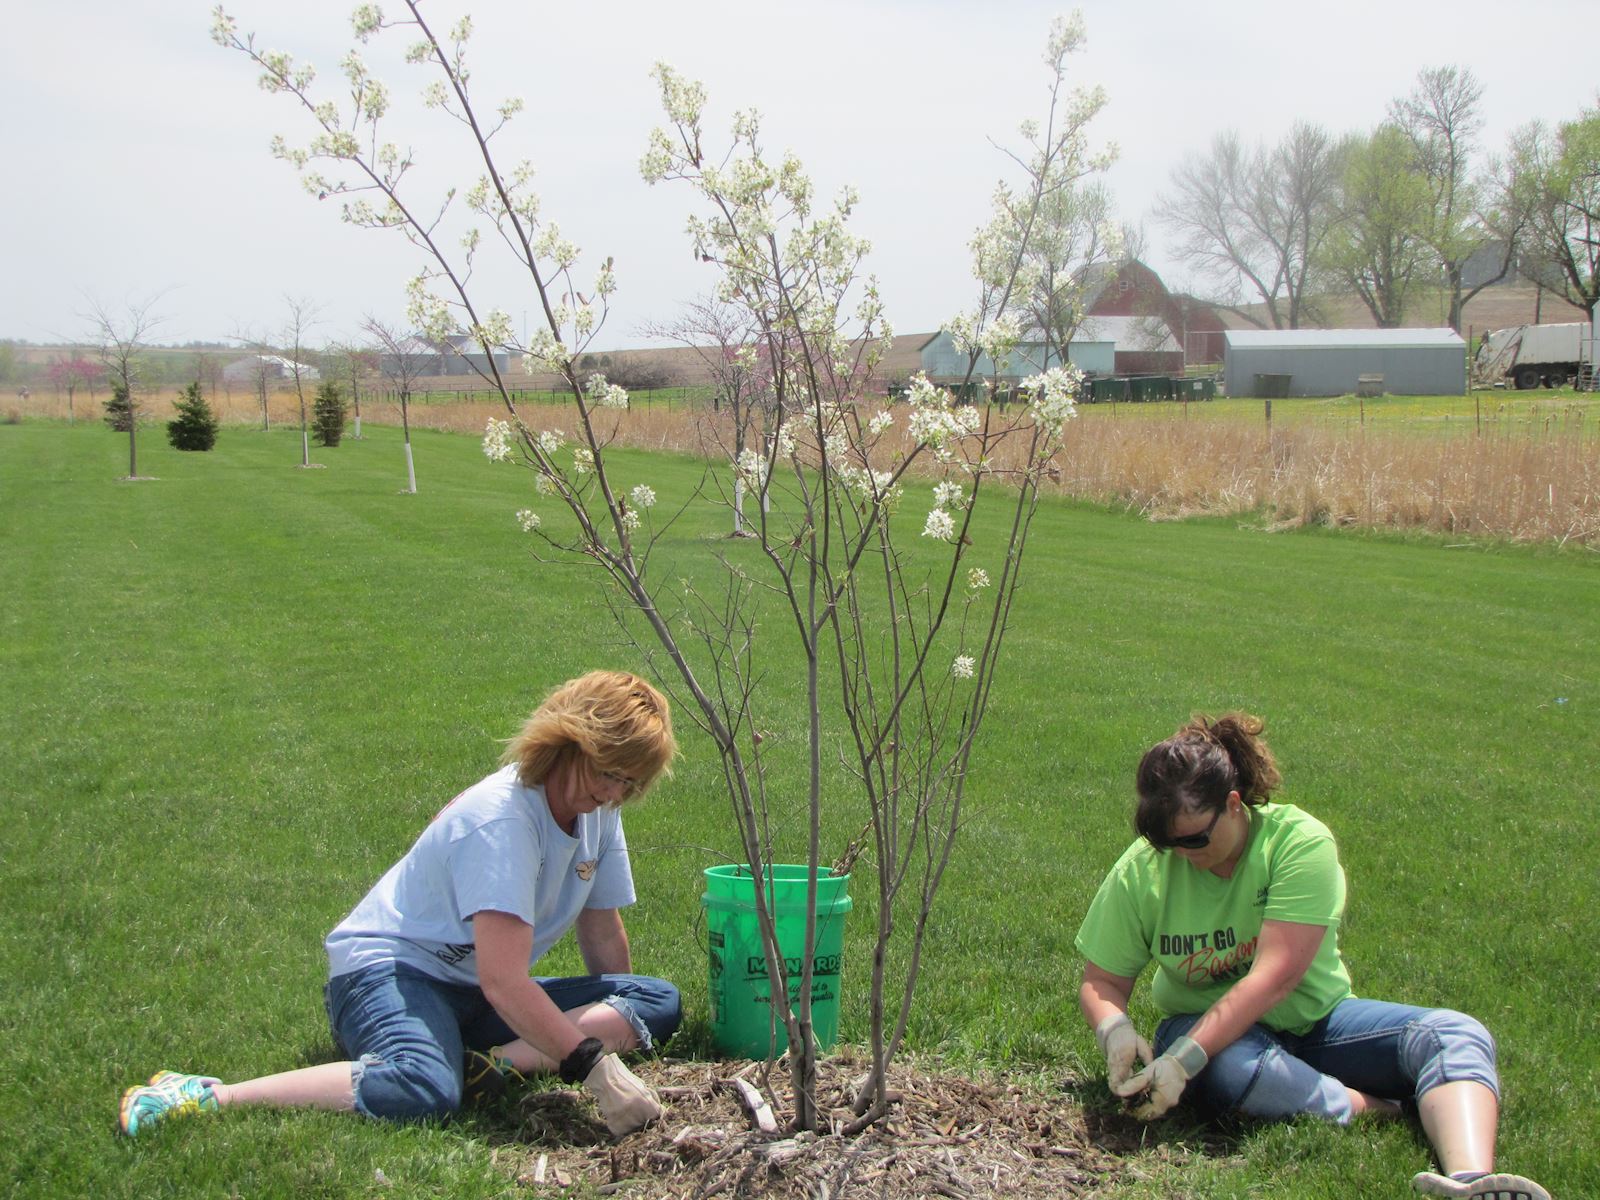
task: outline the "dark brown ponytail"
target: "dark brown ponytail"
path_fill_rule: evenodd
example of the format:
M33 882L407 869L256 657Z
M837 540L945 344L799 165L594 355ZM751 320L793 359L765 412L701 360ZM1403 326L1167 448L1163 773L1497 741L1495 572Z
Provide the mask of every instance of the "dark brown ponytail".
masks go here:
M1139 799L1134 821L1137 832L1159 847L1168 836L1173 819L1180 812L1216 812L1225 806L1230 792L1237 791L1246 805L1264 804L1281 784L1281 777L1270 749L1263 738L1265 724L1260 718L1241 712L1230 712L1215 720L1196 714L1170 738L1147 750L1138 767L1135 784Z

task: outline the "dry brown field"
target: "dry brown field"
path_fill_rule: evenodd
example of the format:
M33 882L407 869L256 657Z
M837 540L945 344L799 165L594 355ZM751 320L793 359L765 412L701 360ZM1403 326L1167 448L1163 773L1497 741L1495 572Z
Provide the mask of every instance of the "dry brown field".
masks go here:
M1486 289L1464 305L1462 336L1482 335L1483 331L1530 323L1561 323L1586 321L1587 317L1583 310L1531 286L1500 286ZM1329 328L1374 328L1375 324L1370 312L1358 298L1352 295L1319 298L1316 303L1316 325ZM1403 324L1408 327L1442 327L1448 324L1448 307L1442 292L1423 296L1410 306ZM1223 314L1224 322L1234 328L1255 328L1259 327L1235 314ZM1246 305L1241 310L1263 321L1267 319L1263 305Z

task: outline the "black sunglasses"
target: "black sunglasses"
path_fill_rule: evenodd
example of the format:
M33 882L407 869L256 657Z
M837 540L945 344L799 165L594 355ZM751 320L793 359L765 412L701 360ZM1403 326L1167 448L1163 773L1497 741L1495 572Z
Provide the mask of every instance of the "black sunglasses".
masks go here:
M1206 848L1210 843L1213 831L1220 818L1226 810L1225 806L1215 812L1209 824L1202 830L1191 834L1168 838L1159 842L1151 841L1159 849L1179 848L1189 850L1198 850Z

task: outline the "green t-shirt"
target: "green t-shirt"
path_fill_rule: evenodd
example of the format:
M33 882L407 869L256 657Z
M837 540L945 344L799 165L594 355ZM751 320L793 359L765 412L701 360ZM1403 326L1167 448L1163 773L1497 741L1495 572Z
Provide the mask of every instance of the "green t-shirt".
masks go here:
M1159 853L1142 837L1128 848L1102 883L1076 936L1077 949L1090 961L1111 974L1135 978L1153 958L1158 965L1151 996L1162 1016L1204 1012L1250 970L1264 919L1325 926L1327 931L1312 963L1294 992L1260 1019L1269 1028L1299 1034L1352 995L1349 977L1338 950L1337 933L1345 902L1345 879L1331 832L1321 822L1291 804L1268 804L1251 808L1249 841L1230 879L1195 868L1175 853Z

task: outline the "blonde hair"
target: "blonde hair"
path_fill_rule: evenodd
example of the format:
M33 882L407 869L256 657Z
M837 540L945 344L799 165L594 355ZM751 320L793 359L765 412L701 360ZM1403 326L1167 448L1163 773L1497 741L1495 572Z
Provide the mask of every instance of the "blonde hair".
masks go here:
M560 762L574 753L583 754L597 770L633 780L626 799L638 799L662 774L670 774L670 764L677 752L667 699L646 681L627 672L596 670L562 684L550 693L508 743L501 763L518 765L518 779L525 785L541 785Z

